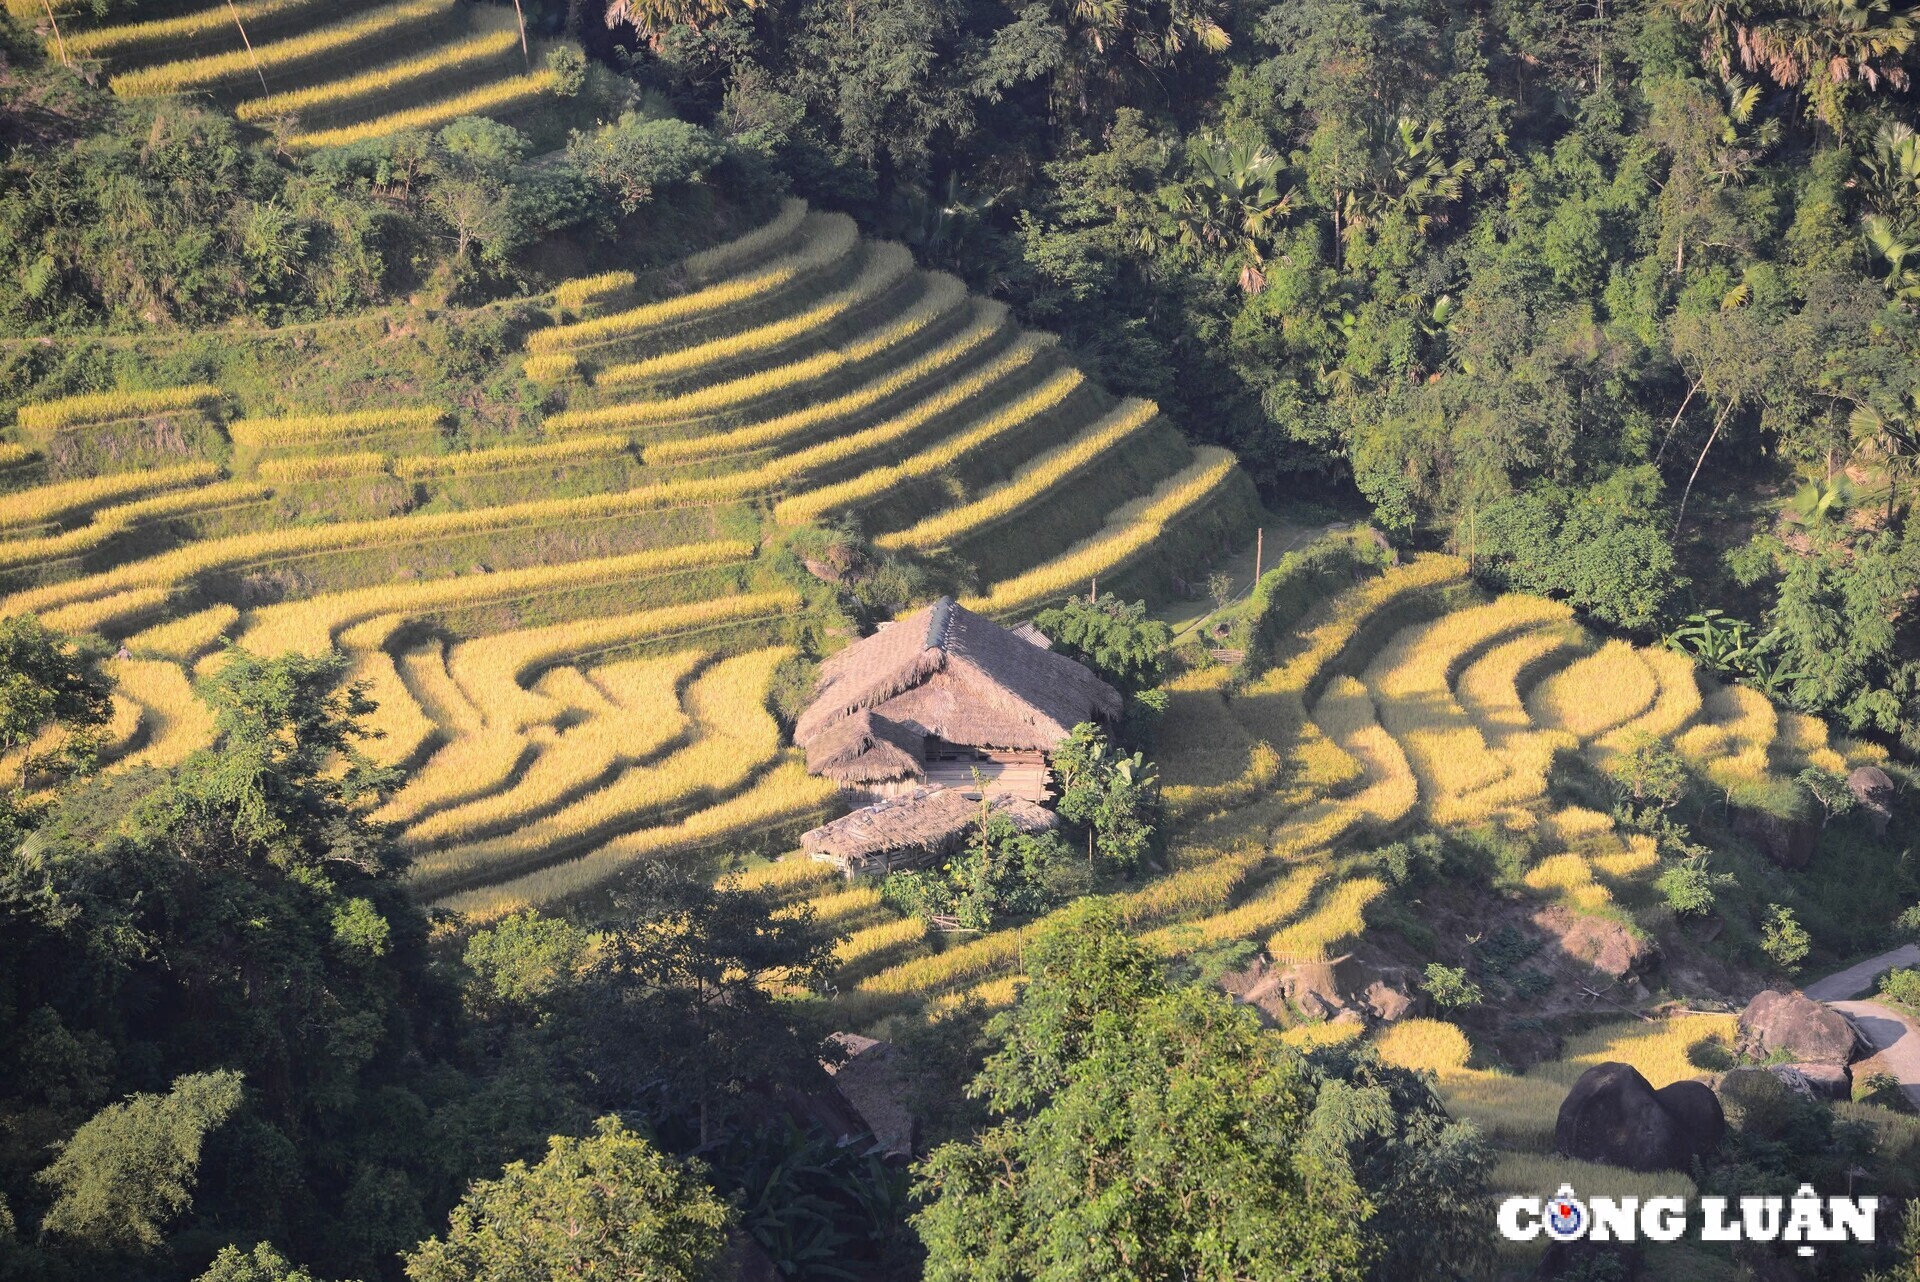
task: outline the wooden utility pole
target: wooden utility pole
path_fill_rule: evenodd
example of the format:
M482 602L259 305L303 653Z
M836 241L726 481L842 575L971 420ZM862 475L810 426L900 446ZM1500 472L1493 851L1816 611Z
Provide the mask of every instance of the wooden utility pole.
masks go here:
M1264 528L1257 529L1256 540L1256 558L1254 570L1253 583L1256 587L1260 579L1262 570L1263 552Z
M1097 574L1091 579L1091 585L1089 599L1089 604L1097 604Z

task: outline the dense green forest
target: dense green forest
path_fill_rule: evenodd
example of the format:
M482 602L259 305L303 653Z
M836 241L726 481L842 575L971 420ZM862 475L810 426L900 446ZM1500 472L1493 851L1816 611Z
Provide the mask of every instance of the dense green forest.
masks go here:
M545 409L519 379L485 385L533 321L526 300L607 260L645 270L760 221L789 193L854 219L1048 331L1111 390L1152 398L1195 440L1232 448L1271 511L1302 527L1362 519L1400 550L1457 553L1481 585L1562 598L1599 632L1679 647L1704 666L1906 759L1920 746L1920 145L1913 88L1920 10L1891 0L1746 3L1471 0L857 0L521 0L532 35L580 42L543 55L556 96L508 124L479 117L313 151L194 98L117 99L87 66L63 67L30 4L0 17L0 412L65 394L208 378L226 333L320 331L384 309L431 335L416 389ZM889 907L980 933L1048 918L1021 947L1019 998L994 1013L967 999L892 1019L887 1035L913 1054L921 1159L910 1167L803 1125L806 1095L826 1093L838 929L712 860L652 867L596 918L520 912L481 927L416 902L393 830L369 817L400 781L363 752L368 702L338 656L235 657L200 683L215 742L174 767L98 771L90 750L110 712L98 639L0 619L0 749L60 740L0 801L0 1279L257 1281L751 1278L1019 1280L1470 1277L1490 1266L1488 1141L1446 1109L1430 1075L1391 1065L1362 1043L1284 1043L1219 988L1252 945L1193 950L1169 966L1091 892L1133 889L1173 863L1150 772L1170 629L1125 606L1055 610L1043 627L1133 701L1118 744L1075 736L1060 840L988 825L945 869L888 879ZM1728 944L1796 966L1810 945L1776 888L1739 890L1703 842L1746 838L1653 750L1586 793L1661 852L1665 922L1739 905ZM1913 1151L1891 1155L1829 1109L1795 1098L1742 1132L1717 1191L1870 1178L1920 1193ZM1841 778L1809 772L1829 841L1879 880L1866 910L1845 885L1806 891L1833 959L1881 942L1914 878L1906 859L1846 826ZM1495 885L1512 843L1421 835L1365 853L1362 869L1414 894L1445 880ZM842 632L926 593L921 569L879 555L854 524L822 537L882 574L825 596ZM81 19L127 21L174 12L163 0L91 0ZM1893 1245L1822 1257L1823 1278L1892 1266ZM1424 989L1449 1009L1483 994L1444 965ZM1345 549L1327 581L1379 568Z

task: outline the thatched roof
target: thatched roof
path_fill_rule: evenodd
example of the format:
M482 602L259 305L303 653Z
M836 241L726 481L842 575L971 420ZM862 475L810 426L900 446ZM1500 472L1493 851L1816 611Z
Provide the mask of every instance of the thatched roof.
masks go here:
M924 779L923 757L924 735L863 708L856 713L832 722L806 745L807 768L811 773L827 776L843 784L869 784L910 778Z
M976 822L982 803L955 789L934 788L907 797L878 802L801 835L801 847L813 857L857 868L878 857L901 851L935 852L949 848ZM1008 817L1020 832L1035 833L1051 829L1057 822L1053 813L1032 802L1006 793L990 797L991 807Z
M866 711L874 714L867 730L850 731L819 759L852 769L841 749L863 734L897 747L903 741L878 727L889 722L922 740L931 735L955 744L1009 750L1052 750L1082 721L1115 719L1121 710L1121 695L1082 665L1032 643L995 623L945 598L844 649L823 663L814 702L799 716L794 739L808 749L810 769L815 757L813 745L840 724Z

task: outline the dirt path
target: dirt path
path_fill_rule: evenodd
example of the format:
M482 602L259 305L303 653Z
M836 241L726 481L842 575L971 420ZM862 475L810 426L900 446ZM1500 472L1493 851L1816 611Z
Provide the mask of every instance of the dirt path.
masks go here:
M1920 945L1906 945L1804 986L1803 991L1808 997L1823 1001L1846 1018L1875 1053L1881 1068L1897 1077L1909 1101L1920 1107L1920 1030L1910 1018L1890 1006L1871 1000L1848 1000L1872 988L1879 976L1892 969L1920 964Z

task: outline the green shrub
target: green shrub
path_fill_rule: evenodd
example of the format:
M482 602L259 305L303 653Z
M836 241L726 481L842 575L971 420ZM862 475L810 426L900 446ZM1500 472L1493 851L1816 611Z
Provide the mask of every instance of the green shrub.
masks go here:
M1790 974L1797 970L1810 951L1812 939L1799 923L1793 911L1781 905L1771 904L1761 932L1761 947L1770 959L1784 971Z
M1439 963L1428 963L1421 987L1442 1007L1453 1008L1477 1006L1484 1001L1484 993L1480 986L1469 979L1464 968L1448 967Z
M1899 1004L1920 1008L1920 970L1904 968L1890 971L1880 979L1879 992L1884 997Z

